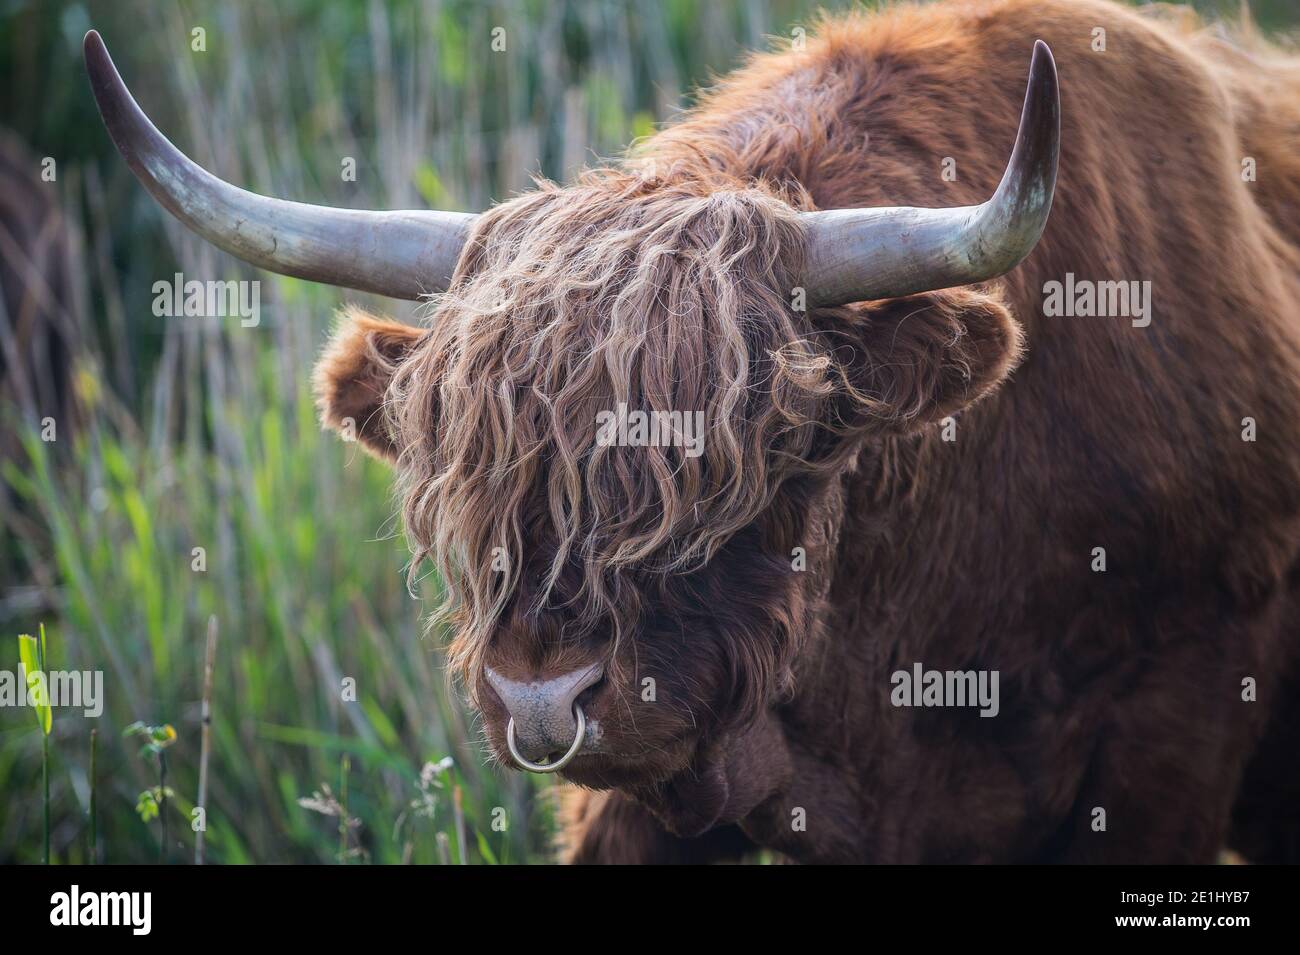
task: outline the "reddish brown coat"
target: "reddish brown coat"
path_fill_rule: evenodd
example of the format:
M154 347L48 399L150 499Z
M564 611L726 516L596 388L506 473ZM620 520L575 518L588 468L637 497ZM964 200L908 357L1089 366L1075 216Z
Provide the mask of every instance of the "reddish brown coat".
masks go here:
M1037 251L1000 285L1026 336L1025 357L1004 388L959 417L955 443L927 434L868 443L850 474L817 505L837 533L822 559L831 582L816 631L794 664L794 699L774 710L780 736L747 771L777 775L773 795L739 821L751 840L808 861L1209 861L1229 839L1230 810L1236 805L1235 845L1255 860L1300 856L1300 683L1296 680L1300 575L1300 64L1261 45L1158 20L1112 4L1074 1L946 4L823 23L805 51L760 57L649 146L650 153L800 184L819 207L970 204L988 197L1011 150L1032 40L1047 40L1059 65L1063 120L1059 183L1051 220ZM570 851L577 860L707 857L736 850L725 830L697 843L667 838L616 795L579 796L571 807ZM983 721L971 711L895 709L888 704L889 672L917 660L933 668L1000 669L1003 713ZM1151 280L1155 315L1147 328L1121 318L1045 318L1042 287L1070 272L1081 278ZM1244 677L1258 681L1258 703L1242 702ZM1094 547L1106 548L1107 572L1091 571ZM940 178L944 157L956 159L957 181ZM1106 832L1093 831L1095 806L1106 809ZM807 831L792 830L795 809L807 810ZM1241 439L1245 417L1258 425L1254 443ZM1256 181L1242 181L1244 158L1255 160ZM1094 28L1105 29L1106 52L1094 51Z
M608 790L570 799L566 843L574 861L706 860L764 845L802 861L1210 861L1228 841L1258 861L1300 856L1300 680L1300 251L1300 65L1263 45L1093 0L1012 0L904 8L821 23L805 49L758 57L645 147L667 182L742 187L760 179L801 207L970 205L990 195L1011 151L1033 40L1045 39L1057 57L1062 97L1061 165L1053 214L1038 249L1014 272L994 284L818 313L812 333L825 344L850 344L855 384L881 400L883 413L860 421L852 442L816 448L843 463L833 474L791 477L769 508L692 577L665 585L662 605L649 604L638 666L695 691L694 710L644 709L623 739L646 743L640 759L572 764L572 779ZM360 349L398 358L416 334L361 326L339 338L320 381L327 420L371 420L386 390ZM919 662L929 669L998 670L1001 711L991 720L970 709L907 709L890 705L891 674ZM1154 312L1144 328L1125 318L1045 317L1044 285L1070 274L1086 280L1151 282ZM555 650L554 621L509 617L493 650L498 668L574 667L587 649ZM503 752L501 701L478 693L494 749ZM383 432L361 436L384 454L395 452ZM955 440L946 442L936 422L955 414ZM793 548L807 550L807 570L791 571ZM1243 680L1256 681L1257 702L1243 701ZM1093 571L1096 548L1105 548L1106 571ZM942 177L946 157L955 160L956 181ZM616 702L635 706L635 683Z

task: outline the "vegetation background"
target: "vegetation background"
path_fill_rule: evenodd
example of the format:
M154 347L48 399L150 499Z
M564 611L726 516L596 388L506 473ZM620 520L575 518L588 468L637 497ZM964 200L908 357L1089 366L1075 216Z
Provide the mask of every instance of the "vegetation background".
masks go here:
M80 49L85 30L99 29L128 83L161 130L208 170L255 191L344 207L481 209L528 186L533 172L558 179L648 133L690 101L692 90L739 63L746 51L789 42L793 30L849 3L794 0L279 0L275 3L141 0L0 0L0 123L38 177L43 157L55 158L56 180L32 188L52 190L72 238L55 324L68 353L17 375L35 331L0 312L0 670L18 668L18 635L47 625L49 668L103 670L106 702L99 720L57 709L50 738L53 860L89 861L90 730L98 729L96 858L107 862L188 861L195 855L188 811L196 798L205 633L213 617L217 628L206 857L217 862L538 862L552 859L553 783L487 766L477 728L442 675L440 635L426 633L423 612L438 583L425 576L417 600L404 585L407 551L395 518L388 470L318 428L308 386L309 369L340 303L349 299L415 322L415 307L253 271L185 232L154 204L110 146L88 89ZM0 707L0 862L39 862L42 852L41 733L30 709ZM152 284L177 272L194 279L261 279L261 325L244 329L237 319L155 318ZM177 739L167 748L169 837L160 851L160 820L143 821L138 797L157 783L157 758L123 733L134 722L174 725ZM1253 0L1254 19L1268 31L1300 22L1297 0ZM60 406L55 442L38 436L51 392ZM1196 4L1237 17L1237 0ZM490 50L492 28L505 27L506 52ZM24 252L0 234L0 261ZM205 548L206 570L192 570L194 547ZM355 679L356 702L343 702L342 682ZM204 28L206 51L192 49L194 27ZM342 177L345 156L356 160L355 182Z

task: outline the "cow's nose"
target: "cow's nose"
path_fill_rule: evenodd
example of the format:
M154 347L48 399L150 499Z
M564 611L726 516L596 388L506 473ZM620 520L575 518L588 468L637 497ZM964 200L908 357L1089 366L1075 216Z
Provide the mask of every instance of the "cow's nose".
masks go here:
M574 702L583 691L597 683L603 674L603 664L598 662L557 677L527 681L518 681L507 678L490 667L485 667L485 677L500 698L514 723L515 741L522 755L532 761L568 751L575 742L578 726Z

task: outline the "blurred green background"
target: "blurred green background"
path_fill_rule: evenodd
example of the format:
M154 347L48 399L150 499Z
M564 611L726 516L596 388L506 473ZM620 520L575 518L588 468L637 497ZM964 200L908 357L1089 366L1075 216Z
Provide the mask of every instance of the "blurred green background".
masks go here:
M478 729L445 682L438 635L426 635L422 616L437 582L426 577L417 600L405 588L406 547L399 533L388 470L317 428L307 375L339 303L368 297L256 272L209 247L164 216L113 151L89 94L79 48L86 29L99 29L125 78L157 125L198 162L226 179L260 192L338 206L478 209L528 187L530 173L563 179L584 163L612 155L690 102L690 91L828 9L850 5L788 0L546 0L510 2L278 0L274 3L0 0L0 262L41 290L33 310L0 314L0 669L17 670L17 634L47 626L50 668L104 670L106 709L98 720L58 709L51 738L52 857L62 863L88 860L89 731L98 728L98 858L115 862L158 861L161 825L137 813L139 794L157 784L157 762L122 732L134 721L175 726L178 739L167 751L168 862L194 858L188 811L197 791L204 642L211 617L217 628L208 808L207 859L222 862L538 862L552 859L553 783L486 766ZM0 708L0 863L41 860L41 735L30 709ZM244 329L237 319L155 318L152 284L179 271L188 277L261 279L261 326ZM1251 10L1265 29L1288 28L1300 19L1296 0L1255 0ZM369 306L413 322L414 307L376 298ZM505 27L506 51L491 51L492 28ZM40 439L45 416L55 418L56 441ZM355 679L356 702L343 702L343 679ZM40 180L43 158L54 158L54 181ZM192 570L194 547L205 548L206 570ZM1236 14L1235 0L1197 6ZM203 28L206 51L193 50L193 29ZM355 182L341 175L346 157L355 161ZM339 809L353 821L340 839Z

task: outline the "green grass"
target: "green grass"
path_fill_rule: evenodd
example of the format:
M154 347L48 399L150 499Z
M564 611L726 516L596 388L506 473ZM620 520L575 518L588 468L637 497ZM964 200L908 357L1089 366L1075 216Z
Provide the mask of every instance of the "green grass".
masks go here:
M338 855L331 825L298 804L324 781L338 788L339 758L350 758L349 811L363 822L354 839L371 862L434 861L437 831L445 831L459 853L448 801L395 837L396 821L421 794L417 784L422 763L453 757L446 785L462 787L469 829L484 834L486 853L471 836L469 858L537 859L549 826L550 805L524 778L486 769L473 727L445 685L437 642L424 634L421 604L404 587L405 546L392 535L390 480L385 468L318 430L302 383L283 388L269 354L263 357L260 389L242 400L255 409L246 425L235 409L226 409L230 440L221 453L155 451L137 435L122 435L100 417L64 459L33 435L26 440L29 468L6 461L2 477L52 534L50 559L60 588L59 622L51 629L50 668L104 668L107 706L99 722L60 709L51 740L56 860L81 861L87 845L89 732L99 726L99 833L105 861L150 861L157 838L134 814L137 795L158 782L154 762L137 758L138 743L120 736L134 722L174 724L180 737L168 753L168 784L191 803L196 793L203 649L209 615L216 615L223 636L215 663L207 842L213 861L328 861ZM0 709L0 775L6 797L0 824L0 858L33 862L40 858L40 737L28 712ZM172 816L169 858L193 854L188 814ZM509 830L491 831L492 809L505 807ZM206 570L195 570L194 547L206 549ZM355 681L355 702L343 701L345 677Z

